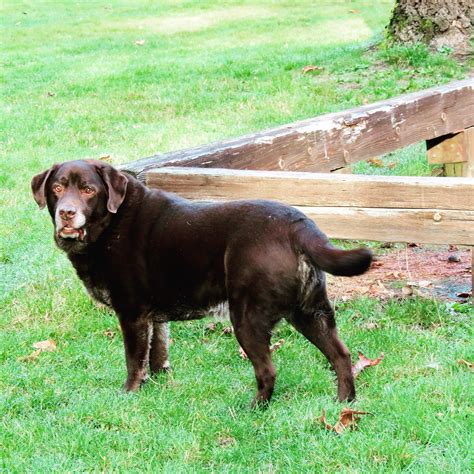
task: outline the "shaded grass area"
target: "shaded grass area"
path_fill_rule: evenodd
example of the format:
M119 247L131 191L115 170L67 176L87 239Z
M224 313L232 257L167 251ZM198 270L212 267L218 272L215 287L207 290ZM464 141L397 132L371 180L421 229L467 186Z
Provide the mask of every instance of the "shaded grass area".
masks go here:
M139 395L128 396L118 390L125 376L122 343L115 316L91 303L66 260L53 246L48 214L38 212L28 189L32 175L59 161L109 154L115 164L156 153L192 146L359 105L463 77L468 66L456 64L446 53L431 55L422 47L394 49L375 48L391 10L389 2L245 2L167 1L155 5L149 2L114 2L104 6L69 2L2 3L2 100L0 152L0 469L16 472L123 470L281 472L302 470L371 472L407 470L417 472L467 471L471 458L467 444L473 392L471 375L455 361L460 358L472 360L470 314L434 302L419 300L382 303L363 299L338 306L340 333L353 353L362 350L369 358L387 352L382 365L363 373L358 381L359 398L355 407L374 413L360 422L360 430L340 437L325 431L316 420L324 407L333 421L342 407L334 401L334 379L323 356L284 323L274 335L286 339L283 348L274 355L279 377L274 402L268 410L253 412L248 407L255 388L250 364L239 359L235 339L216 333L206 334L204 322L172 325L172 375L151 380ZM354 168L360 173L429 175L422 146L417 145L383 158L381 169L362 162ZM41 354L35 363L16 360L32 352L31 343L51 337L59 344L56 352ZM322 68L313 74L302 74L302 67L312 64ZM109 329L116 334L112 339L103 334Z

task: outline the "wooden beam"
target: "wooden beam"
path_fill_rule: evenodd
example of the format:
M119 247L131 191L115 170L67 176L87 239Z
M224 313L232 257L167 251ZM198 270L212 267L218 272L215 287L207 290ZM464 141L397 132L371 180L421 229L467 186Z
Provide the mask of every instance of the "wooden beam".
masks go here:
M373 208L315 207L300 207L298 208L316 222L321 229L331 238L399 242L415 242L419 243L473 245L474 241L474 211L457 211L449 210Z
M193 166L211 168L284 170L289 171L332 171L358 161L383 154L417 142L457 132L474 125L474 78L463 80L349 110L325 115L237 138L195 148L157 155L122 166L122 170L128 171L143 180L145 171L151 168L166 166Z
M184 197L195 200L226 200L250 198L270 199L288 203L295 206L330 207L396 208L401 209L444 209L474 211L474 178L405 177L387 176L373 176L315 173L189 168L157 168L146 172L146 184L150 187L178 193Z

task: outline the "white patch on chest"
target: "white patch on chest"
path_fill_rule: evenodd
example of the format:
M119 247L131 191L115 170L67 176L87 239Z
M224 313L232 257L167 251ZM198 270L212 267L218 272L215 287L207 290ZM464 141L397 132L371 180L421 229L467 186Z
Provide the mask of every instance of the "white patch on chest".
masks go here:
M209 308L205 313L217 320L220 321L226 321L230 320L230 316L228 300L223 302Z

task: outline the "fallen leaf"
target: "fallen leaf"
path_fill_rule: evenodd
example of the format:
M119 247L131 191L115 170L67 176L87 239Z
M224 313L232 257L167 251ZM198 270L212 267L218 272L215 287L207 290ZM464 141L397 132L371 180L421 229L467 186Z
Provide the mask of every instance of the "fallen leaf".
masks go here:
M247 360L248 358L247 354L245 352L242 348L242 347L239 346L239 353L242 360Z
M324 425L325 429L330 430L334 429L333 428L332 425L328 424L326 420L326 410L324 409L322 410L322 414L318 419L318 421Z
M323 408L322 414L317 420L324 425L325 429L330 431L334 431L338 434L340 434L348 428L357 429L357 423L359 419L359 415L371 415L371 413L362 411L356 411L349 408L344 408L341 412L338 420L334 426L327 423L326 418L326 412Z
M372 159L368 159L366 162L376 167L383 167L383 164L381 160L377 158L370 158Z
M448 250L451 252L458 251L458 247L454 244L449 244Z
M56 344L52 339L48 339L48 340L36 342L32 344L33 349L38 349L41 351L55 351L57 348Z
M413 295L413 288L409 286L404 286L402 289L402 294L405 296L409 296Z
M411 243L407 243L407 247L414 248L418 247L420 246L416 243L412 242Z
M348 11L348 12L352 14L356 14L360 13L360 10L356 9L352 9Z
M99 156L99 160L104 161L108 163L110 163L112 162L112 158L110 154L108 154L104 153Z
M222 334L228 335L226 334L232 334L233 332L233 328L231 326L227 326L222 329Z
M387 164L387 168L392 169L394 169L396 167L396 163L394 162L390 162L392 163Z
M229 436L224 436L220 438L219 437L218 443L220 447L224 448L235 444L236 440L233 437Z
M384 262L380 260L373 260L371 264L371 268L374 268L379 267L384 265Z
M113 339L115 336L115 332L109 329L105 331L104 332L104 336L106 336L108 338Z
M381 355L376 359L370 359L365 356L362 352L359 352L359 358L357 362L352 366L352 373L355 379L366 367L375 366L379 364L383 360L384 356L384 352L381 352Z
M48 91L46 95L49 97L54 97L56 94L53 92Z
M27 362L35 362L38 358L41 352L42 352L41 349L38 349L34 351L29 355L27 356L18 357L17 359L18 361Z
M334 427L334 431L339 434L349 427L352 429L357 429L357 422L359 419L359 415L366 415L371 413L360 411L356 411L349 408L344 408L341 412L339 419L336 423Z
M403 278L404 274L402 272L398 271L393 271L385 274L385 278L388 279L393 278L398 280L402 278Z
M317 66L313 65L308 65L304 67L303 67L302 71L304 75L305 74L312 71L321 71L325 69L322 67Z
M216 330L216 325L215 323L211 323L207 325L205 329L208 332L215 332Z
M412 288L414 287L425 288L430 287L428 286L432 285L432 282L428 280L421 280L417 282L415 281L407 281L406 285Z
M141 46L145 44L145 40L141 39L142 40L136 40L135 43L137 46Z
M463 359L461 359L456 362L460 365L466 365L470 370L474 370L474 363L472 362L467 361Z
M370 322L365 325L365 328L369 330L377 329L380 326L376 323Z
M271 344L270 351L273 352L279 350L281 348L285 341L284 339L281 339L275 343L272 346Z

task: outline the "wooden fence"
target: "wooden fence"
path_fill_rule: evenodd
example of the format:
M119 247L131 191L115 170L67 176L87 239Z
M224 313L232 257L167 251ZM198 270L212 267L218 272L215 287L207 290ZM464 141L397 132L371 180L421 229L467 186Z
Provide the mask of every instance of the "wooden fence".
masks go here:
M195 200L218 200L252 198L266 198L281 201L298 207L315 220L327 235L332 238L446 244L450 243L474 246L474 79L468 79L383 101L346 111L325 115L219 143L153 156L125 165L121 168L135 175L149 186L171 191ZM396 150L419 141L426 141L428 162L443 164L446 177L408 177L362 176L334 173L353 163Z

